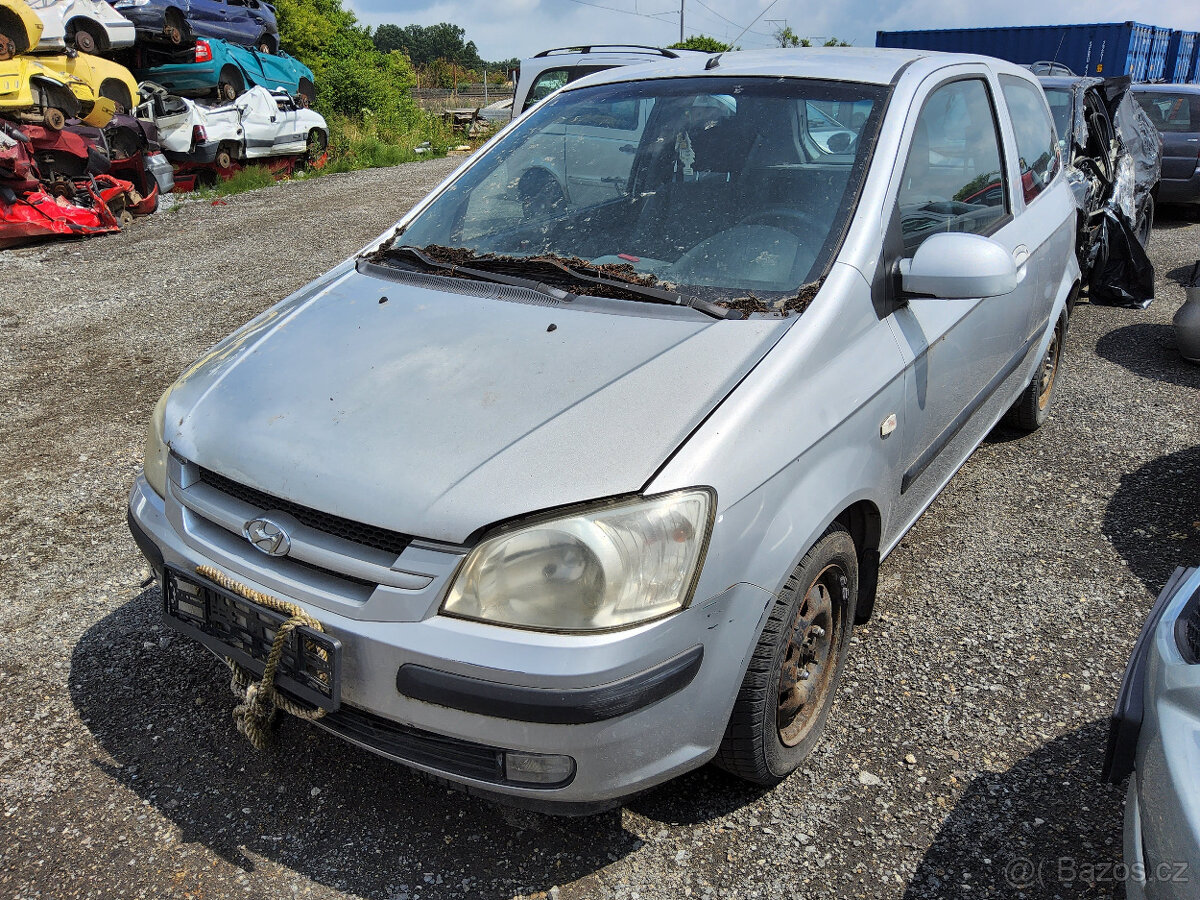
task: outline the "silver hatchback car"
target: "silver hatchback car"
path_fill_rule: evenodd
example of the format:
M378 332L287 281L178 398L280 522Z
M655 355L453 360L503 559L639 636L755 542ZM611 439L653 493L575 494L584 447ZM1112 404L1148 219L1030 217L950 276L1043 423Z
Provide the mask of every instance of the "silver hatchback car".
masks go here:
M1075 210L1043 91L1027 70L993 59L908 51L836 49L734 53L614 69L569 84L520 117L376 243L219 342L158 401L129 509L132 532L160 577L166 620L229 660L261 705L264 692L353 743L473 790L563 813L596 810L711 760L761 785L785 779L817 741L835 695L853 625L871 616L880 563L1001 417L1030 430L1046 421L1079 272L1073 254ZM837 141L816 141L809 124L834 120L852 133Z

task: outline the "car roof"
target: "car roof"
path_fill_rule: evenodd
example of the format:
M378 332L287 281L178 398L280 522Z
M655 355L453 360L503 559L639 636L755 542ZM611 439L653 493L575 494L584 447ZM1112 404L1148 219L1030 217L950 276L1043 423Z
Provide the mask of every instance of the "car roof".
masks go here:
M1044 88L1054 89L1058 88L1065 89L1069 89L1079 85L1089 85L1102 83L1103 79L1085 76L1038 76L1038 80L1042 84Z
M1200 84L1180 83L1163 83L1159 84L1135 84L1132 86L1134 91L1139 92L1159 92L1182 93L1200 93Z
M939 66L960 63L985 63L997 70L1012 73L1028 79L1034 78L1027 70L1001 60L973 54L956 54L906 49L839 47L823 48L795 48L728 52L721 54L690 54L681 58L618 68L596 73L571 84L567 88L650 78L665 78L701 75L815 78L886 85L891 83L904 68L920 60L929 60ZM710 61L717 57L720 61L713 67Z

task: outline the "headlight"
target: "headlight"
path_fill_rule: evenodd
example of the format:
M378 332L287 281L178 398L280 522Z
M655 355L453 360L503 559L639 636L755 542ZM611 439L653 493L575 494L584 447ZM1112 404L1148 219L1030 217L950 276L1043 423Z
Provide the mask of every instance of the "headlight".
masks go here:
M163 498L166 493L168 449L164 440L164 425L166 404L173 388L169 388L161 397L154 408L147 432L144 459L144 474L148 484Z
M488 539L475 548L459 570L441 610L444 614L529 629L562 632L604 631L632 626L683 609L689 601L709 538L712 497L708 490L694 489L646 499L611 503L572 515L508 530Z

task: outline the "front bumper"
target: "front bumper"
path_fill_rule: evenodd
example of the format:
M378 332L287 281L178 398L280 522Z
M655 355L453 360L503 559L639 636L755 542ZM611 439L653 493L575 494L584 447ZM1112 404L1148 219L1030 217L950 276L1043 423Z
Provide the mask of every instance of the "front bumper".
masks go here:
M362 747L471 790L556 812L579 813L605 807L708 761L716 752L761 623L774 599L771 593L749 584L737 584L666 619L621 632L585 636L544 634L438 616L441 594L457 564L446 565L444 577L417 591L378 588L365 606L292 590L253 559L241 556L244 541L232 542L190 524L189 511L159 497L140 476L131 492L129 516L134 537L158 572L165 565L188 572L200 565L213 565L253 588L300 603L343 645L341 709L316 723ZM505 776L501 753L568 755L575 763L570 781L552 787L516 783ZM375 620L373 610L386 610L392 621Z
M146 153L144 157L145 168L147 173L158 187L159 193L163 195L173 192L175 186L174 177L174 171L170 161L163 152Z

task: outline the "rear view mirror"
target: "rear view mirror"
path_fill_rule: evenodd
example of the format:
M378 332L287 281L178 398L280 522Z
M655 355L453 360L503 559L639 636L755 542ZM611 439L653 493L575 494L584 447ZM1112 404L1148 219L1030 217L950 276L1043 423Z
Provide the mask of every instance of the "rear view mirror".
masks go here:
M995 241L979 235L963 233L939 233L928 238L920 246L912 259L904 259L898 264L904 293L929 296L940 299L967 299L1000 296L1013 292L1019 282L1016 264L1010 252Z

